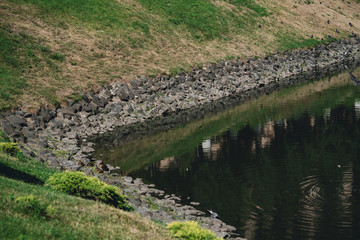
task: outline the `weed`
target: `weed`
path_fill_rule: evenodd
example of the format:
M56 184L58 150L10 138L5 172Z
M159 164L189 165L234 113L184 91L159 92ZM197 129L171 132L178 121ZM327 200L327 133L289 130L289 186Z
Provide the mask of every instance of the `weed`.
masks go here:
M49 57L53 59L61 62L64 61L65 57L65 56L59 53L54 53Z
M32 195L28 195L20 197L19 197L14 200L17 204L19 210L24 213L31 216L38 218L49 218L54 215L55 215L56 211L51 205L47 204L44 203L37 198Z
M54 154L59 157L64 157L69 155L69 153L64 150L54 150Z
M154 199L147 197L146 200L148 205L150 209L155 210L159 210L160 208L158 204L156 203L155 203Z
M225 0L228 2L234 5L235 5L240 8L246 7L247 8L254 12L256 14L263 17L268 16L271 14L264 8L259 5L253 0Z
M194 37L200 40L203 40L216 38L220 38L222 34L229 32L228 23L221 11L214 6L210 1L200 0L201 1L183 0L178 0L174 1L160 0L156 1L150 0L139 0L141 3L152 11L155 11L161 14L165 14L171 24L179 26L182 25L186 26Z
M185 71L184 68L180 67L173 67L168 71L170 71L170 75L173 76L174 76L180 73L180 72L184 72Z
M75 102L79 102L84 99L84 96L81 94L77 93L73 93L66 98L73 100Z
M278 40L280 47L279 45L280 50L284 50L300 48L308 47L312 47L319 44L323 44L331 42L336 41L336 38L331 38L327 36L326 37L322 39L312 38L307 39L302 37L296 36L295 34L289 33L278 34L277 36Z
M3 142L9 142L10 140L10 139L1 129L0 132L0 143Z
M136 21L132 23L133 28L136 30L140 29L143 32L148 35L150 34L150 28L148 24L138 21Z
M13 156L17 154L17 153L21 153L21 151L17 144L18 143L8 142L1 142L0 145L0 151L4 152L5 153L9 154Z
M227 57L226 55L225 60L232 60L236 59L236 57L232 55L228 56Z

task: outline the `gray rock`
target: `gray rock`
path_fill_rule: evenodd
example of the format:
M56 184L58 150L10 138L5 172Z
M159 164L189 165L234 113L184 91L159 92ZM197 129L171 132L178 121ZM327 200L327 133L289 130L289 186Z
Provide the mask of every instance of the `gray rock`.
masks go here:
M85 154L90 154L94 152L95 152L95 148L94 150L93 148L88 146L85 146L81 148L81 152Z
M43 121L47 123L48 122L55 117L55 115L52 111L45 109L41 109L38 114L38 116L42 116L43 117Z
M102 108L105 107L106 104L108 104L108 102L106 98L101 98L97 96L96 95L92 101L92 103L93 103Z
M79 139L77 132L73 131L69 132L68 131L65 135L70 139Z
M7 120L3 120L2 122L2 126L4 131L7 135L11 135L15 133L15 130L14 129Z
M74 116L76 115L73 109L71 108L65 108L58 110L65 116Z
M34 120L35 127L40 128L45 128L45 126L44 117L42 116L37 116Z
M130 183L132 183L133 179L132 178L128 176L124 176L123 178L125 182Z
M86 173L84 174L91 177L95 175L94 174L91 168L87 168L84 172Z
M24 118L29 118L33 117L33 114L31 113L25 113L24 116Z
M129 99L129 94L123 90L118 90L120 91L116 92L116 94L120 99L120 100L124 101L128 101Z
M8 122L11 125L18 128L23 128L21 127L27 126L27 124L24 118L20 116L16 115L11 115L5 118Z
M91 102L90 103L83 105L82 108L83 111L88 112L96 113L98 109L98 107L95 103Z

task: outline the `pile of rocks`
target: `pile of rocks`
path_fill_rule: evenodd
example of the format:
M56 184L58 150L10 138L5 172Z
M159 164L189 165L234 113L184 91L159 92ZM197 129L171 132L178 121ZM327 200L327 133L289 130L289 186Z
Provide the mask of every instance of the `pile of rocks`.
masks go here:
M134 80L128 84L122 83L113 83L95 93L90 92L82 95L82 100L78 102L68 101L66 107L54 109L41 109L35 114L19 110L3 118L2 125L4 132L22 145L24 153L47 163L51 166L61 169L89 171L89 167L96 166L96 174L109 173L116 169L109 165L99 162L92 158L95 143L101 138L106 139L113 130L117 132L116 138L111 141L121 142L136 131L140 135L169 127L204 116L209 111L213 112L228 106L274 90L280 87L294 84L342 70L346 65L350 66L360 64L360 38L352 38L313 48L276 53L261 59L231 60L194 68L191 72L179 74L173 77L165 76L150 78L145 77Z
M151 219L155 221L160 221L164 223L167 223L178 220L182 221L186 220L201 222L202 226L209 229L219 237L229 239L233 239L242 240L235 232L236 228L225 223L217 218L206 216L207 214L194 208L200 203L193 202L188 205L181 204L181 198L173 194L169 195L161 190L155 189L153 184L144 184L141 179L133 179L130 177L124 177L120 180L112 175L103 175L99 178L101 179L109 184L120 186L124 191L125 195L129 196L130 203L140 215Z

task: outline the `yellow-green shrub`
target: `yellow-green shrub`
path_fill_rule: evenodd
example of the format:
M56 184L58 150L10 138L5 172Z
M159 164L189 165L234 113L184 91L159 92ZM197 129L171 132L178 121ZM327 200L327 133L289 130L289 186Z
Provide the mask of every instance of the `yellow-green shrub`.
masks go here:
M18 147L17 143L9 142L0 142L0 151L5 152L3 153L7 153L13 156L16 154L21 152L20 148Z
M191 240L221 240L221 238L217 238L215 234L210 231L206 229L201 228L198 223L194 221L190 221L182 222L175 221L175 222L170 223L167 225L167 229L169 229L172 235L177 238Z
M53 174L46 182L47 185L58 191L64 192L73 195L89 199L97 200L124 210L130 211L134 209L127 203L125 198L117 187L111 186L105 183L94 177L90 177L86 176L83 172L67 172L62 172Z

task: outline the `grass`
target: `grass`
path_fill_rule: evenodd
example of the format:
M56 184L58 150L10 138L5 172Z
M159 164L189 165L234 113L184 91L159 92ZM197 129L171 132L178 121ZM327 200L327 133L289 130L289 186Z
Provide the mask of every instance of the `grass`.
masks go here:
M1 176L5 176L9 178L21 180L32 183L38 183L42 184L53 174L57 170L49 168L43 163L24 156L21 154L16 155L18 156L13 157L4 153L0 153L0 166L1 164L0 173Z
M129 213L102 203L68 195L67 194L55 191L43 184L57 171L49 168L45 164L31 158L27 158L20 154L13 157L0 152L0 239L171 239L170 235L164 227L149 220L147 220L134 213ZM7 141L2 132L0 132L1 140Z
M289 33L287 34L278 34L277 36L279 44L279 49L282 50L296 49L301 48L312 47L320 44L324 44L332 42L337 41L337 39L326 36L325 37L320 39L318 38L311 38L305 39L307 38L297 36L294 34Z
M8 136L1 130L0 131L0 143L3 142L10 142L10 140Z
M52 23L56 23L63 28L67 28L68 24L65 18L70 18L71 20L89 24L89 25L100 28L121 28L129 24L124 20L130 17L124 6L116 1L110 0L95 0L91 1L83 0L75 0L77 1L65 0L60 1L52 0L12 0L10 1L19 4L32 4L39 7L42 17L46 18ZM53 22L54 18L59 18L63 21L57 22L59 21Z
M56 105L84 91L92 91L113 81L129 81L140 75L154 76L164 74L174 75L183 70L189 70L194 66L239 56L243 58L253 56L262 56L280 49L284 50L311 46L328 42L330 39L321 40L321 38L335 32L334 26L325 23L330 12L334 23L337 17L345 18L355 24L351 31L355 31L358 27L352 19L356 14L357 3L353 0L350 4L340 2L336 3L345 15L338 14L325 4L310 4L315 11L324 13L314 16L303 1L289 4L265 0L258 1L252 0L131 0L122 1L112 0L72 0L5 0L0 3L0 19L2 23L0 30L0 76L1 80L0 93L0 111L5 111L20 104L26 109L35 111L38 106L48 104ZM345 37L352 32L345 26L337 26L341 34L335 38ZM312 40L309 35L315 35Z
M189 0L181 0L175 1L159 0L155 1L147 0L140 0L141 3L152 11L155 11L162 15L165 15L167 19L171 24L178 25L184 25L196 39L203 40L217 38L221 37L224 34L228 33L228 23L220 10L213 5L210 1L204 0L195 1Z
M225 2L236 9L236 13L218 7L208 0L201 0L197 1L187 0L158 0L154 1L150 0L139 0L139 2L152 11L154 11L166 17L167 21L174 25L185 26L187 30L191 33L194 38L200 41L210 40L216 38L226 38L231 30L242 31L244 27L250 23L254 24L255 20L261 17L270 16L269 12L264 8L259 5L253 0L226 0ZM245 14L235 14L241 11L245 11Z
M126 212L97 202L83 199L56 192L42 186L29 184L0 176L0 188L2 193L0 197L0 238L3 239L170 239L169 235L161 226L150 221L146 220L135 214ZM19 210L18 205L15 200L16 199L30 194L43 204L52 206L56 214L49 219L39 218L25 214Z
M62 61L66 58L62 54L52 51L47 47L37 42L34 37L24 33L19 33L13 32L9 27L3 26L0 29L0 45L2 46L0 49L0 76L1 80L0 91L0 111L7 110L17 105L17 97L23 93L29 86L29 85L25 78L32 76L34 72L43 71L47 70L56 75L59 71L57 61ZM49 102L54 103L56 100L52 94L47 95L45 90L46 86L35 86L40 87L39 91L43 91L45 96Z

